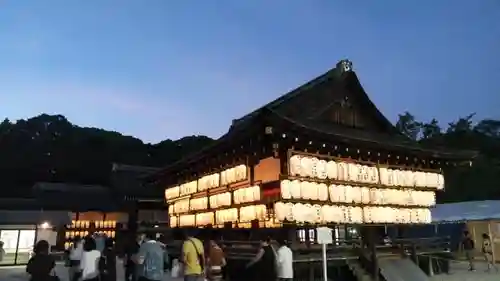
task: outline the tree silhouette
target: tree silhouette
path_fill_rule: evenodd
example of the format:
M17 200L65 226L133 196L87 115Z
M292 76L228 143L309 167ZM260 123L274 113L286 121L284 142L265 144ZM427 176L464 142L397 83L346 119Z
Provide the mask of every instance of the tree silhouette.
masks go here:
M14 123L6 119L0 124L0 174L3 184L12 188L4 188L8 194L14 195L14 193L26 194L28 189L36 182L42 181L105 185L110 185L112 163L116 162L131 165L161 167L178 160L190 153L210 144L213 140L204 136L192 136L177 140L166 140L157 144L147 144L136 138L118 133L95 128L80 127L72 124L62 115L51 115L43 114L26 120L20 120Z

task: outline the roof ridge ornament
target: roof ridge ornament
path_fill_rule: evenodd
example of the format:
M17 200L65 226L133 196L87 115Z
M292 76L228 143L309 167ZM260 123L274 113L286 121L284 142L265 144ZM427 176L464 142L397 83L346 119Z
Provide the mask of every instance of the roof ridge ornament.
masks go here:
M341 74L348 72L350 72L353 70L352 67L352 63L350 60L346 59L339 61L336 66L336 68L340 73Z

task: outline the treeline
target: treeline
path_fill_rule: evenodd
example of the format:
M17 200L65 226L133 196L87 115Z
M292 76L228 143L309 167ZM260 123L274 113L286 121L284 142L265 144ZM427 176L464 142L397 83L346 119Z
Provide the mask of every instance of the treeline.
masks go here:
M25 120L20 120L14 123L7 119L0 123L0 182L4 190L13 195L17 192L23 193L36 182L41 181L109 185L112 162L133 165L156 167L163 167L211 143L213 140L204 136L191 136L176 140L165 140L156 144L148 144L132 136L125 136L117 132L108 131L96 128L87 128L74 125L61 115L50 115L44 114Z
M132 165L156 167L163 167L212 143L212 139L205 136L191 136L176 140L166 140L156 144L147 144L134 137L96 128L87 128L74 125L63 116L43 114L33 118L11 122L7 119L0 123L0 180L4 194L26 194L26 190L38 181L63 182L106 185L110 184L111 165L115 162ZM447 190L437 198L441 201L460 201L467 200L500 199L500 188L498 184L500 172L500 120L487 119L473 122L473 114L460 118L456 121L443 126L435 119L425 122L420 121L407 112L399 116L396 126L402 133L426 146L438 146L458 149L477 150L480 154L471 167L459 167L447 171Z
M419 142L424 146L434 146L467 150L475 150L479 152L479 156L473 163L472 167L460 167L446 170L447 189L445 193L439 194L438 199L441 202L448 202L478 200L489 200L500 199L500 120L489 119L485 119L474 122L473 119L476 114L470 114L455 121L443 126L435 119L425 122L417 120L411 113L406 112L399 116L396 126L401 132L410 138Z

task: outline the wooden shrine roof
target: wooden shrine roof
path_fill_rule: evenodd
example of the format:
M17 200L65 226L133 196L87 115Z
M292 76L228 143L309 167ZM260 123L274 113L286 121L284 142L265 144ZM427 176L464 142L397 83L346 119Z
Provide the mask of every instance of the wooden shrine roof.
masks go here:
M476 154L469 152L461 152L446 150L441 148L431 149L423 147L399 132L395 127L380 111L374 104L364 90L356 74L352 69L352 63L346 60L342 60L332 69L316 78L246 115L233 121L229 131L213 144L181 160L166 167L157 174L162 174L181 164L192 163L201 159L209 153L225 145L229 145L238 138L242 138L251 134L256 130L254 124L276 125L284 123L295 128L312 133L321 135L330 139L377 144L388 148L393 147L427 154L436 157L455 159L472 159ZM362 126L347 126L338 122L333 122L331 118L341 110L348 108L353 115L357 115L363 124Z

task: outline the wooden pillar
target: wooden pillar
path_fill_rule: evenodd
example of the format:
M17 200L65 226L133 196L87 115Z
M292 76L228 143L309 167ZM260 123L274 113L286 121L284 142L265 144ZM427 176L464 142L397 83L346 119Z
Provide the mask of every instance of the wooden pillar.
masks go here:
M363 244L367 246L369 253L369 259L371 270L370 274L372 275L374 281L379 281L379 268L377 255L376 250L376 227L367 226L362 228L362 234L361 232Z
M133 235L136 235L138 231L138 219L139 221L138 212L138 206L137 202L135 202L131 204L128 209L128 215L127 228L129 233Z

